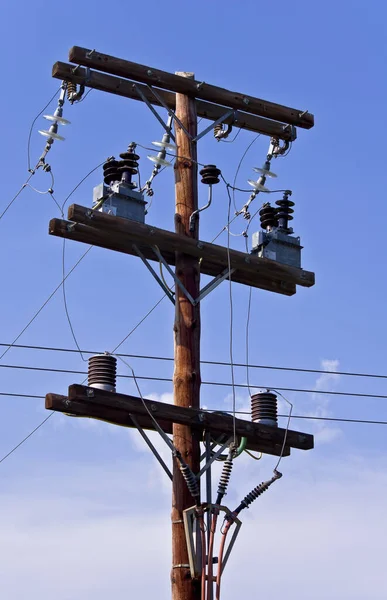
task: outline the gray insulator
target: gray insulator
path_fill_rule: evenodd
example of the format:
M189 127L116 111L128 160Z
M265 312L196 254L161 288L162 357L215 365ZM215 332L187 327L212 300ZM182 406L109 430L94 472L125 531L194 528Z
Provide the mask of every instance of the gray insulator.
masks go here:
M96 355L89 358L88 367L88 386L111 392L116 392L116 378L117 360L114 356L107 354L102 354L100 355Z
M188 465L179 461L179 466L184 479L191 494L195 498L199 497L200 493L198 483L194 474Z
M274 475L269 481L263 482L257 486L248 494L247 494L238 507L235 512L237 515L244 508L248 508L250 504L254 501L261 495L278 479L282 477L281 473L277 471L274 471Z
M218 496L217 504L219 504L224 495L226 494L231 474L233 465L233 460L229 456L225 461L223 467L219 483L217 492Z
M277 414L277 395L268 391L255 394L251 397L251 407L252 421L262 424L278 427Z

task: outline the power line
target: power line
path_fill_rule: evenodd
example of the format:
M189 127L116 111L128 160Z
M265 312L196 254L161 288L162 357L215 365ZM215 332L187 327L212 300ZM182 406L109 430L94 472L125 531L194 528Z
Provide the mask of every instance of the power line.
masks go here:
M345 392L298 388L288 388L268 385L256 384L250 384L250 388L269 389L281 391L292 392L326 395L380 399L387 399L387 395L362 393L356 392ZM87 371L82 371L70 369L65 369L49 367L38 367L26 365L4 365L0 364L0 368L27 370L39 372L50 372L71 374L78 375L88 375ZM202 381L202 385L226 387L237 387L245 389L250 389L247 384L223 382L219 381ZM143 380L163 382L173 382L172 378L135 375L138 380ZM126 379L124 378L134 379L129 375L122 375L118 374L116 377ZM128 355L116 355L119 357Z
M387 425L387 421L376 420L360 419L339 418L333 417L324 417L309 415L293 415L292 413L291 418L294 419L315 420L322 421L326 421L341 422L359 424L370 424ZM252 415L247 411L236 411L236 414ZM290 416L287 414L278 414L278 417L288 418ZM208 412L213 412L215 409L201 409ZM231 411L220 409L223 413L224 412L230 413Z
M324 374L373 378L387 379L387 375L341 371L333 371L291 367L285 367L269 365L258 365L233 362L234 367L248 368L265 369L295 372L302 372L316 374ZM14 348L71 353L79 353L76 349L57 347L33 345L12 344ZM172 357L118 353L114 350L111 352L121 357L150 360L173 361ZM229 367L231 363L224 361L219 361L201 360L201 364L206 364L220 366L225 366ZM82 349L82 354L100 354L102 350L88 350ZM0 347L7 347L11 345L6 343L0 343Z
M30 326L48 303L63 284L63 283L75 269L85 257L92 248L94 246L90 246L85 252L78 260L70 270L66 276L49 296L30 320L27 324L13 341L11 344L7 345L6 349L0 356L0 361L14 345L17 341Z
M52 412L36 427L25 437L15 446L5 455L0 459L0 464L4 461L12 454L22 445L33 435L56 413Z
M353 419L337 417L323 417L311 415L292 415L291 418L294 419L315 420L322 421L343 422L347 423L370 424L387 425L387 421L366 419ZM0 396L9 397L15 397L37 399L45 399L45 395L38 395L4 392L0 392ZM222 409L200 409L207 412L225 412L233 415L233 411ZM252 414L248 411L235 411L235 414L247 415L249 416ZM288 418L289 414L278 414L279 417ZM136 376L136 380L140 378Z
M31 172L28 178L8 204L0 215L0 221L6 213L19 196L23 190L27 187L29 182L33 176L35 174Z

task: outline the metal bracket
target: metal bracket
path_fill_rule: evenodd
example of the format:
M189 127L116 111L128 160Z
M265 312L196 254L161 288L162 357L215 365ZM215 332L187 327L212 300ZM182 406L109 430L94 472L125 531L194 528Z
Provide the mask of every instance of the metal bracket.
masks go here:
M167 105L161 97L151 85L147 84L147 86L161 105L167 110L169 116L175 120L178 125L179 125L186 135L191 141L196 141L194 140L193 140L192 136L184 126L173 110L167 106Z
M225 448L229 446L232 441L233 438L229 438L220 448L220 449L211 456L211 452L210 450L210 455L208 459L207 458L206 463L204 466L196 476L197 479L201 479L200 478L210 467L214 461L218 458ZM207 454L207 446L206 448L206 456Z
M173 304L175 304L175 300L171 291L170 290L164 283L153 268L145 257L135 244L132 245L134 246L132 246L134 250L141 259L158 283Z
M171 130L168 126L163 120L146 97L140 88L135 84L133 84L133 87L148 107L165 130L170 136L173 140L175 142L175 138ZM153 92L155 91L151 88ZM168 111L170 110L169 108Z
M138 422L134 415L130 413L129 415L133 423L148 446L162 467L170 479L173 480L173 476L171 472L159 453L158 452Z
M199 561L200 555L199 557L200 544L197 549L194 542L194 532L196 532L197 526L197 520L196 516L198 507L194 506L183 511L184 524L187 546L190 568L192 578L198 577L201 572L201 566ZM211 512L215 511L225 513L226 517L231 518L235 526L232 536L223 559L222 573L226 565L235 542L240 530L242 523L239 518L235 518L227 507L223 506L219 506L211 504L202 505L201 509L205 512ZM215 560L213 564L217 564Z
M192 140L193 142L197 141L203 137L209 132L214 129L216 125L223 123L228 117L234 114L234 117L236 111L233 109L228 110L223 116L220 117L214 122L201 132Z
M161 254L157 247L153 246L152 245L152 249L161 263L163 264L169 273L173 278L176 284L181 290L194 307L206 296L217 287L221 282L229 277L236 269L229 270L228 267L221 273L212 279L200 292L199 296L195 300L191 295L180 280Z

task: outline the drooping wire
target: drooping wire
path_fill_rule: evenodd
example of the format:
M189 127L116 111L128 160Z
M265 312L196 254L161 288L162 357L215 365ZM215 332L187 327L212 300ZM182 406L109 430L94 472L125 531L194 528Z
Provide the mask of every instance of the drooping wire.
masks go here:
M276 472L281 461L283 457L284 450L286 445L287 437L290 425L292 414L293 409L293 405L282 393L277 390L271 387L272 391L273 391L278 393L289 405L290 406L286 428L283 442L279 458L274 469L274 473Z
M88 360L85 358L79 345L74 330L70 316L67 303L66 289L65 280L65 256L66 240L64 237L63 241L62 254L62 277L63 283L62 287L64 307L66 316L72 336L81 358L85 363Z
M27 187L29 182L33 176L35 174L31 172L28 178L8 204L0 215L0 220L2 219L9 209L19 196L23 190Z
M112 351L113 352L110 353L115 354L119 347L121 347L124 343L148 317L159 305L166 297L165 293L155 304L144 316L129 332L115 347Z
M40 112L36 116L32 122L29 132L27 143L27 155L28 169L29 175L25 182L18 191L8 204L0 215L0 220L2 219L9 209L19 196L24 189L28 186L32 188L36 192L41 193L30 185L29 186L29 182L34 175L38 167L40 160L34 169L31 169L30 152L30 148L31 138L34 126L37 120L56 97L58 93L62 88L62 83L54 94ZM51 173L50 169L44 171ZM52 180L52 188L53 186L53 178Z
M249 288L248 303L246 323L245 340L245 349L246 371L246 378L249 395L251 396L250 380L249 363L249 339L250 321L251 311L252 289L251 285Z
M172 441L163 430L148 407L143 397L134 371L131 365L125 361L122 357L116 355L130 370L136 387L142 403L146 411L154 424L156 429L171 451L173 456L177 459L181 473L192 496L198 505L200 496L200 491L197 479L189 466L184 460L179 451L177 450Z
M235 201L235 189L236 182L240 169L245 158L248 152L253 145L256 141L261 135L262 134L257 134L249 144L244 152L241 157L237 167L233 182L233 194L232 198L235 211L238 212Z
M67 240L63 239L62 256L62 277L63 283L62 287L64 307L66 316L73 339L76 346L80 355L82 360L85 362L87 361L83 355L82 351L78 342L77 339L69 312L67 301L66 288L65 284L66 280L65 275L65 259L66 241ZM66 204L70 198L86 179L104 163L100 163L88 172L77 184L70 192L67 196L63 203L62 207L59 207L63 218L64 214L64 208ZM54 200L58 206L59 206L54 197L53 198Z
M39 430L55 413L51 412L43 421L39 423L37 427L36 427L5 455L0 459L0 464L4 461L10 456L20 447Z
M79 100L74 103L73 106L76 105L77 105L85 101L88 96L94 89L95 88L90 88L84 96Z
M221 142L226 143L231 143L235 142L235 141L239 135L242 130L240 127L232 140L222 139L218 140Z
M67 203L69 199L85 180L94 172L103 165L106 161L106 159L105 159L96 166L89 171L79 182L68 195L65 199L63 203L61 209L63 213L65 206Z
M58 285L41 306L38 310L21 331L15 338L11 344L10 343L0 356L0 361L7 353L20 338L35 320L52 298L71 274L80 263L86 256L92 248L94 246L90 246L81 257L77 261L66 275L64 279Z
M229 190L227 187L229 201L228 204L228 215L227 219L228 223L227 230L227 255L229 275L229 296L230 318L229 352L231 369L232 391L233 422L233 430L234 444L236 444L236 419L235 415L236 407L235 379L234 376L233 353L233 307L232 284L231 268L230 249L230 233L229 229L231 213L231 208L232 198Z

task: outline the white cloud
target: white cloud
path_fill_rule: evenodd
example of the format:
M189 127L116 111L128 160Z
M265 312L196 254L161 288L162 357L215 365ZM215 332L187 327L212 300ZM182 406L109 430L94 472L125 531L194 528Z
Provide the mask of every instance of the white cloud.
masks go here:
M2 534L0 549L0 571L2 596L8 600L52 600L104 599L108 596L119 600L157 596L158 600L170 599L170 501L159 489L150 490L146 483L147 464L132 461L109 467L58 465L44 472L31 471L28 476L7 482L8 493L0 496L0 526ZM369 464L360 457L316 461L312 453L295 453L291 459L285 459L282 465L284 477L242 514L243 525L224 575L223 600L236 596L254 597L258 593L269 600L284 596L289 600L327 600L383 600L387 593L387 581L385 577L385 499L387 492L386 462L378 459ZM269 457L259 463L249 462L241 469L235 464L228 501L231 507L257 483L270 476Z
M314 388L316 391L311 394L308 403L308 407L304 414L323 418L332 417L333 413L330 409L331 400L328 396L318 393L319 390L326 391L334 391L340 380L340 375L336 374L339 368L339 360L323 359L321 362L321 369L327 371L319 376L316 380ZM331 426L328 421L315 421L310 425L315 435L315 440L316 444L326 444L331 443L338 439L344 433L337 425Z

